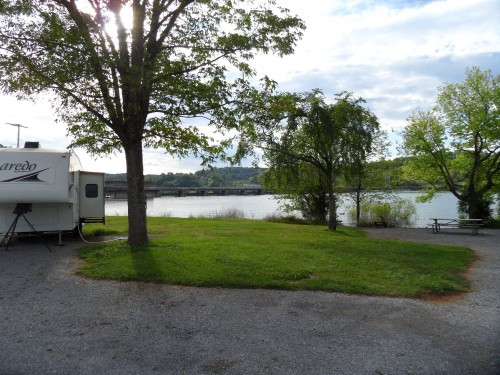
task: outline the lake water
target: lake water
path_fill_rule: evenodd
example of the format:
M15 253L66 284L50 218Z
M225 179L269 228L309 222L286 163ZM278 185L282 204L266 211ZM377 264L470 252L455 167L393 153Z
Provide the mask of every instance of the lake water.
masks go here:
M245 218L254 219L262 219L269 215L282 213L278 202L273 195L257 195L255 196L198 196L176 197L168 196L151 199L147 201L147 215L161 217L210 217L224 214L235 210L241 212ZM398 192L398 197L411 199L416 205L417 214L415 223L415 227L425 227L431 217L446 217L454 218L458 217L457 200L451 193L446 192L440 193L429 203L416 203L415 200L420 192ZM127 216L127 202L123 200L106 200L106 216ZM343 202L337 212L345 213L352 204L345 197ZM339 219L349 224L349 220L345 214L339 214Z

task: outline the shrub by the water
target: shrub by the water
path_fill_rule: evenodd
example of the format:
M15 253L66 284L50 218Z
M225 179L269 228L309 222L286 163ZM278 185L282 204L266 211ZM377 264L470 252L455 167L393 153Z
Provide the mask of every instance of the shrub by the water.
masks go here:
M413 202L409 199L394 198L388 201L367 201L362 205L360 219L357 226L370 226L379 223L390 227L403 226L410 226L415 223L416 213L416 208ZM356 221L356 209L350 209L349 213L351 220Z

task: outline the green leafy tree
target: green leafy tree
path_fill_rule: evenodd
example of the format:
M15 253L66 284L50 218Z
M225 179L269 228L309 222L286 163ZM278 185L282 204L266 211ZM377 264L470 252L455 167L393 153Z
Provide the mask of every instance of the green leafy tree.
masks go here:
M264 150L264 155L271 167L277 169L286 169L288 165L295 167L303 162L319 173L326 188L328 203L328 226L330 230L337 230L337 200L340 175L357 160L366 159L371 151L374 135L378 128L378 121L371 111L363 106L364 100L345 92L337 95L334 104L327 104L321 91L315 90L301 97L296 95L269 96L268 107L261 120L258 116L250 121L255 122L254 132L248 136Z
M200 187L200 182L198 178L194 174L190 173L188 174L177 174L176 177L176 186L181 187Z
M408 119L408 125L403 132L403 152L415 158L408 159L405 168L406 176L424 182L429 188L423 199L431 199L439 188L445 186L459 201L462 210L468 214L469 218L477 218L488 219L491 215L489 207L491 196L498 188L500 165L500 75L495 76L489 71L481 71L478 67L467 69L465 82L459 83L448 83L440 88L436 105L432 110L426 111L416 110Z
M283 207L285 212L300 211L304 219L320 224L326 224L328 215L328 188L323 174L309 164L305 162L287 157L285 154L278 154L272 155L268 152L268 163L270 167L262 173L259 180L265 188L276 194ZM285 158L282 161L277 159L281 157Z
M373 173L377 173L383 177L381 188L385 187L385 188L390 190L420 189L422 188L421 182L409 179L409 177L404 172L404 166L411 161L406 157L399 157L392 159L384 159L373 162L370 162L370 169L374 171Z
M212 173L211 173L208 178L206 184L206 186L211 187L219 187L224 186L224 182L225 182L224 176L220 173L216 172Z
M361 214L361 206L368 194L371 194L371 198L374 198L373 193L375 190L380 191L389 189L387 170L381 169L379 164L369 163L367 159L384 158L387 154L389 143L387 139L387 132L375 128L373 134L371 151L367 152L363 149L363 145L360 134L354 134L353 142L361 142L358 146L354 148L352 159L350 163L344 169L340 184L346 190L348 195L354 203L356 212L356 223L359 222Z
M234 109L243 93L254 90L248 81L254 73L248 62L258 53L290 54L304 27L303 22L283 8L276 7L273 0L55 0L41 1L27 0L5 0L0 2L0 90L25 98L32 98L41 93L50 95L59 120L68 124L68 134L74 138L73 146L82 146L94 154L104 154L123 149L126 159L128 192L129 244L147 244L146 210L143 170L143 147L163 148L166 153L185 156L191 153L201 154L206 162L223 154L225 143L217 143L185 119L204 118L214 129L222 131L238 124ZM130 25L124 15L129 11L133 17Z

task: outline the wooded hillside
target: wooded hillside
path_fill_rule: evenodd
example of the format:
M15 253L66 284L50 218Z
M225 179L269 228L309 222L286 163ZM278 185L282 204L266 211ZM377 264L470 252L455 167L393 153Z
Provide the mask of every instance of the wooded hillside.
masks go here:
M145 175L145 181L149 186L166 187L241 187L246 184L260 184L259 175L265 170L264 168L244 167L226 167L222 168L216 168L197 171L193 173L174 173L170 172L157 175ZM379 189L393 189L398 190L413 189L417 189L421 187L420 183L416 181L411 181L404 178L402 168L405 162L406 158L395 158L397 159L372 162L369 164L377 173L386 176L386 183L382 186L376 188ZM118 174L106 174L107 181L126 181L126 173Z
M163 173L159 175L145 175L145 182L150 185L161 187L241 187L246 184L258 184L258 175L265 170L262 168L236 167L225 167L223 168L217 168L198 171L194 173ZM105 174L108 181L126 181L126 173L121 174Z

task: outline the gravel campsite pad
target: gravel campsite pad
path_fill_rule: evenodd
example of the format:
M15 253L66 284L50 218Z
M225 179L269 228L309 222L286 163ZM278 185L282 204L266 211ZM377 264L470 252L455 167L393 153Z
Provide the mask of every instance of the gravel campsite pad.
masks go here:
M452 231L435 234L425 229L374 228L367 230L369 236L466 246L474 250L477 258L470 272L472 291L460 298L449 300L418 300L399 298L371 297L322 292L201 288L129 282L100 281L83 278L74 272L81 262L76 255L81 243L68 240L63 247L52 246L52 253L36 240L19 242L0 254L0 374L437 374L500 374L500 230L484 230L476 237L465 231Z

